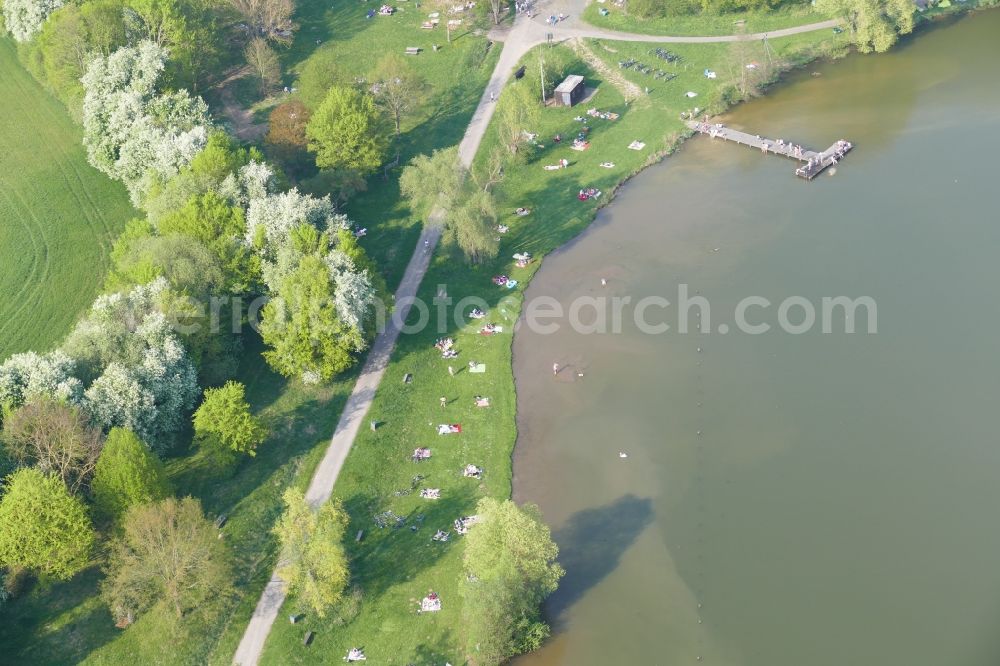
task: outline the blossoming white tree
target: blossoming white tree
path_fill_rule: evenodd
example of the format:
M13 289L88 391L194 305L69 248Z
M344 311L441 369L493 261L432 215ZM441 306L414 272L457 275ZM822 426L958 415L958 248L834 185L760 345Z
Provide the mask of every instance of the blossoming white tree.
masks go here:
M293 229L303 224L309 224L322 231L347 223L344 216L335 214L335 209L329 197L317 198L301 193L295 188L287 192L252 198L249 203L246 218L247 227L246 242L257 249L265 258L273 260L280 248L288 242Z
M64 352L58 350L45 355L29 352L13 355L0 366L0 406L10 409L16 408L37 397L47 397L72 403L78 402L82 396L82 383L74 376L75 362Z
M199 393L195 369L182 344L164 314L155 308L168 286L162 278L147 285L137 287L128 293L103 295L95 301L88 316L81 321L67 339L63 349L78 360L82 375L94 378L84 393L82 403L99 425L106 429L118 426L128 428L155 447L163 446L167 435L179 429Z
M152 183L170 178L205 146L210 123L206 104L201 98L190 96L186 90L159 94L156 85L166 61L166 50L150 41L144 41L133 47L124 47L105 57L97 56L90 63L82 80L85 91L84 104L84 142L91 165L126 184L133 202L138 206Z
M36 35L41 29L43 24L50 14L64 4L62 0L4 0L0 5L2 5L4 20L7 29L15 40L19 42L26 42Z

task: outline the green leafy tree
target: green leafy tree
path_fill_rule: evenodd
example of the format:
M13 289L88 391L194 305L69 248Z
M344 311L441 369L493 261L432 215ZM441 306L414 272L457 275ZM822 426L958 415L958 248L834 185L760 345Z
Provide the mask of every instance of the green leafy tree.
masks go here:
M156 456L131 430L115 428L110 431L96 466L91 488L94 505L100 514L117 522L130 507L165 499L170 493L170 487L162 464Z
M403 168L400 178L401 191L408 201L413 212L426 218L436 205L445 210L452 209L461 191L465 176L465 171L459 161L457 148L453 148L435 150L431 155L420 155L414 158L409 165Z
M371 95L363 94L352 87L334 86L310 119L306 131L309 140L308 149L316 154L316 165L322 169L342 169L353 170L363 174L370 173L382 164L388 144L388 134L382 113Z
M817 10L844 17L850 25L855 43L862 53L887 51L897 40L899 35L913 31L916 7L912 0L816 0Z
M245 389L242 383L231 381L219 388L205 389L203 402L194 414L193 420L195 432L195 440L200 446L209 451L216 457L224 457L244 454L253 457L257 447L266 439L267 431L261 420L251 414L250 407L245 398Z
M301 491L290 487L284 494L285 510L274 531L282 546L279 574L300 601L322 618L328 610L340 601L349 579L348 560L343 544L343 538L349 519L339 500L327 501L316 511L307 503Z
M125 514L121 536L112 541L105 569L106 578L102 586L102 595L117 620L128 624L140 613L161 604L177 618L230 595L233 589L233 572L230 553L211 522L204 517L199 500L189 497L182 499L168 498L157 503L134 506Z
M481 523L474 527L467 536L464 558L465 577L461 583L463 598L463 619L468 637L470 654L474 654L476 664L500 664L516 654L537 648L548 634L548 629L540 617L540 607L545 598L554 591L564 572L557 562L558 548L551 538L549 528L543 523L537 507L530 505L519 507L510 500L501 501L484 497L476 507Z
M447 227L455 242L464 254L467 260L473 263L479 263L497 256L499 249L499 245L494 228L497 220L496 205L493 195L488 191L470 188L462 202L447 213Z
M168 48L171 54L167 77L174 86L191 88L195 93L220 53L219 36L215 16L215 3L210 0L127 0L127 4L132 13L132 30L159 46Z
M79 121L81 117L84 91L80 79L85 72L88 60L93 52L106 56L116 48L126 43L122 0L91 0L82 4L67 4L51 15L42 27L42 31L37 38L25 47L31 52L28 64L38 78L44 80L60 100L66 104L71 113Z
M532 91L529 83L522 81L509 86L501 98L498 104L496 123L498 137L501 143L513 157L523 156L524 148L528 143L528 135L538 123L540 118L540 97L536 97Z
M247 290L251 281L248 268L249 253L241 241L246 225L242 207L232 205L221 195L212 190L201 195L192 197L183 206L162 218L157 227L161 236L182 235L197 239L215 255L226 279L221 286L228 292L241 292Z
M302 257L295 268L280 282L277 295L264 307L260 327L261 336L270 349L264 353L265 360L278 372L287 377L299 377L308 382L327 380L350 367L354 360L353 353L363 349L365 342L361 331L344 323L339 317L328 264L317 254L309 254Z
M94 546L94 532L82 501L70 494L64 483L55 475L46 475L34 468L24 468L15 472L6 479L6 492L0 500L0 565L8 567L23 567L54 578L66 580L87 566Z
M250 254L234 240L228 246L232 248L231 265L224 267L218 254L227 251L220 242L215 252L195 237L178 233L165 236L155 235L148 223L130 224L116 243L112 252L113 267L105 281L109 290L129 290L135 286L151 283L162 276L170 287L159 295L157 305L181 336L201 379L208 384L219 384L235 372L240 349L239 315L234 316L232 300L217 297L229 293L241 293L244 280L249 281Z

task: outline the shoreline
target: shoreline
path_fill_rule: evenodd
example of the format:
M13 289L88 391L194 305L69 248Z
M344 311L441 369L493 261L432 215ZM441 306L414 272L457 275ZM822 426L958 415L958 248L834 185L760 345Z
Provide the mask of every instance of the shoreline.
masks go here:
M523 294L526 296L537 274L545 264L545 260L551 255L568 251L595 229L602 211L616 201L620 191L637 176L662 162L682 149L686 141L698 133L688 130L669 136L668 146L651 154L642 165L630 172L606 192L606 196L576 234L547 253L541 258L537 267L524 282ZM851 46L841 51L818 54L814 57L792 63L788 67L775 72L773 78L764 85L760 95L711 110L710 117L715 120L746 103L765 97L778 87L796 83L795 77L804 73L807 67L819 63L835 63L849 56L860 56L855 47ZM521 443L522 420L519 405L519 385L521 381L545 381L535 377L529 379L517 373L517 358L512 335L510 345L510 365L509 369L515 408L513 419L514 440L508 446L510 465L510 498L520 503L531 500L520 496L517 490L516 461ZM957 21L995 7L960 8L928 16L918 16L918 23L913 33L903 36L897 48L924 35L930 30L946 27ZM515 321L520 323L523 313L519 310ZM546 621L551 622L552 618L546 615Z

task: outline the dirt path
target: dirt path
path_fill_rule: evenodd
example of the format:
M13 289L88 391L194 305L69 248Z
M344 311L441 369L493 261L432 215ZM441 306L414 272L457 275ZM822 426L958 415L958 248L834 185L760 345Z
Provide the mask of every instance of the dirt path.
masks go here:
M216 85L222 105L222 114L230 124L233 132L241 141L252 142L263 136L267 130L267 123L254 123L252 112L238 104L232 96L232 85L238 81L252 75L249 67L244 66L231 72L220 82Z
M642 92L638 85L625 78L620 71L611 68L600 58L579 38L570 39L570 44L574 50L590 67L601 75L603 79L618 89L625 99L626 103L639 98Z

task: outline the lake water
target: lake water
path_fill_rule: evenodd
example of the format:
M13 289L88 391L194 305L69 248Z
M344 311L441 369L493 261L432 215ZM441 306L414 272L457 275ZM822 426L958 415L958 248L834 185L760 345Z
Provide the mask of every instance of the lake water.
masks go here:
M998 210L1000 127L1000 13L992 11L927 31L885 56L855 57L817 68L726 118L732 126L821 149L844 137L857 146L832 175L802 182L790 161L702 137L688 142L681 153L635 178L583 237L546 260L527 296L553 296L566 306L585 296L663 296L675 302L680 283L710 301L712 334L641 333L627 315L618 335L540 334L521 328L514 340L520 433L515 458L515 497L540 505L560 544L567 577L548 607L555 635L544 649L517 662L523 665L694 664L765 666L995 666L1000 663L1000 349L1000 216ZM751 311L747 319L777 324L776 304L792 295L819 304L820 298L870 296L877 305L877 333L845 334L843 318L832 321L835 333L717 333L744 297L763 296L776 305ZM671 322L670 308L649 316Z

